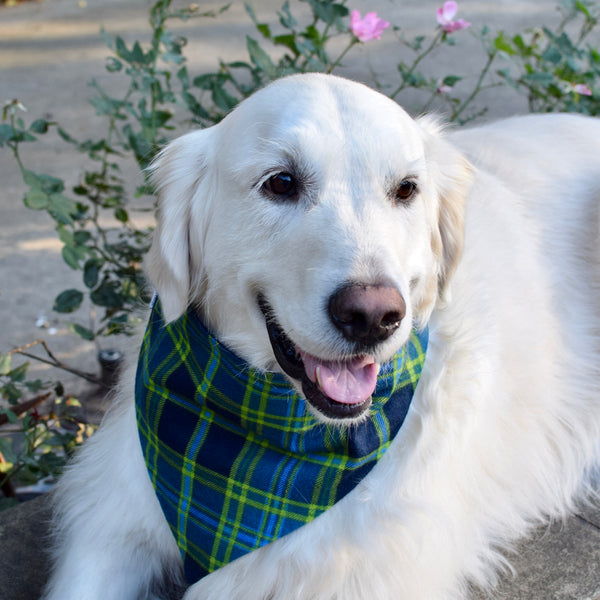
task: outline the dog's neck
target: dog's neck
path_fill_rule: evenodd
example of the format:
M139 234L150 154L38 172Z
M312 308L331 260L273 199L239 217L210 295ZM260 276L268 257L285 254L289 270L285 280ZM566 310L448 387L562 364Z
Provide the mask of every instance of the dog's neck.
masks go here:
M182 553L186 577L190 583L250 551L267 544L309 522L351 491L377 463L399 430L405 418L422 369L427 343L427 332L413 332L410 340L392 360L382 367L368 418L352 427L338 428L323 425L307 409L306 402L283 375L256 371L215 339L192 310L171 324L164 324L158 303L153 308L141 351L136 382L136 400L138 427L147 468L164 513Z

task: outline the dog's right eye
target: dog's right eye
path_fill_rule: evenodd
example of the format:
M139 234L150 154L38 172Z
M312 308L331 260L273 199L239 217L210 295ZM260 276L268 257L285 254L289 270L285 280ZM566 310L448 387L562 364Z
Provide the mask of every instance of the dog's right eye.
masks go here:
M294 176L287 172L282 172L271 176L263 183L263 190L267 192L270 195L282 199L292 199L297 195L298 189L298 185Z

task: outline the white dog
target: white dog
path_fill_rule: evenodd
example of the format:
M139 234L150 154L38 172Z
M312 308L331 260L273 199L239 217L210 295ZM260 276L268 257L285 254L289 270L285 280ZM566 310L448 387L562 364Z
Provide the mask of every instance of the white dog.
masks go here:
M210 547L196 552L215 567L197 581L182 578L182 560L197 542L167 524L159 489L149 476L156 439L139 443L134 396L135 364L125 378L118 403L63 477L55 497L57 538L54 569L45 600L126 600L183 597L187 600L429 600L466 598L469 584L490 585L502 560L501 550L542 520L564 516L589 489L600 437L600 122L575 115L529 116L445 134L430 118L413 119L389 99L361 85L329 75L301 75L281 80L250 97L217 126L180 137L164 150L153 169L161 206L148 268L166 323L180 323L182 314L200 321L220 340L223 354L242 357L250 378L288 380L298 392L285 392L311 408L297 418L323 422L323 437L354 434L374 420L379 372L417 332L429 337L424 367L403 424L376 465L330 507L290 533L218 565ZM195 372L196 355L188 351L178 368L188 368L200 396L209 374ZM190 502L183 487L172 499L177 506ZM165 426L177 441L179 421L175 418ZM228 408L243 398L225 398ZM159 320L156 335L167 330Z

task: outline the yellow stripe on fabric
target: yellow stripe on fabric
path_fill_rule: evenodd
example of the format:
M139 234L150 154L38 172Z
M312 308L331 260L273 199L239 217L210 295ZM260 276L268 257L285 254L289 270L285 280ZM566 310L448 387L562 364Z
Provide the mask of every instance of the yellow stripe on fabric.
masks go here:
M153 415L152 422L148 421L149 431L157 432L160 421L166 404L169 399L169 393L165 390L163 385L157 385L153 376L149 375L148 386L149 391L159 397L158 403L155 402L156 410ZM168 365L177 352L175 346L172 351L160 362L157 371L161 371L164 366ZM159 449L159 445L155 443L153 445L156 451L153 458L153 469L156 473L158 469L158 461L160 457ZM170 330L164 329L160 331L161 337L169 335L173 340ZM169 375L178 367L178 363L173 363L167 373ZM151 353L149 350L145 355L147 361L149 360ZM151 417L147 410L148 419ZM148 397L150 400L151 396L149 393ZM146 370L149 374L149 369Z
M311 500L311 519L315 518L323 510L317 510L316 507L321 506L331 507L335 502L335 498L340 481L344 472L344 468L347 462L347 457L336 457L340 459L337 462L335 453L330 453L317 479ZM336 466L334 479L329 487L326 502L319 502L320 498L322 501L322 495L324 484L325 474L334 463Z
M179 545L182 552L187 545L187 524L189 516L189 505L193 496L193 490L196 480L197 456L213 421L213 413L203 406L200 410L194 431L186 447L185 454L182 459L180 486L180 495L178 509L178 535L182 537ZM185 344L186 351L183 353L177 348L183 363L185 362L187 370L194 383L197 394L206 394L218 369L220 362L219 353L213 352L208 358L208 362L199 369L202 374L202 381L200 382L196 374L197 369L190 369L186 361L191 350L189 340ZM187 330L182 327L183 332ZM181 339L185 339L182 334Z
M198 419L191 438L186 448L186 455L181 457L180 466L181 477L180 482L180 495L177 513L178 517L177 531L178 537L178 545L183 552L187 552L187 525L190 509L189 505L193 496L193 489L196 478L196 457L199 451L203 441L210 427L211 419L211 414L209 410L204 410L203 419Z
M248 373L248 382L245 388L244 392L244 396L240 405L236 407L239 412L240 416L240 423L243 428L247 428L250 420L248 414L250 410L249 405L251 401L252 391L253 386L255 381L255 377L253 373ZM224 403L225 405L228 399Z
M263 434L263 430L265 426L265 421L264 416L259 416L268 414L266 409L268 405L269 394L271 387L270 383L265 382L260 394L260 399L258 413L259 417L256 422L256 432L259 436Z
M236 525L231 536L228 540L224 556L225 564L230 561L231 553L235 544L236 536L239 527L241 511L243 511L247 497L245 492L251 487L247 483L239 485L238 474L239 470L246 461L247 454L251 459L249 466L245 470L245 479L239 479L246 482L252 477L256 465L263 456L265 449L261 447L257 452L255 445L246 441L240 453L232 465L224 500L223 511L215 537L211 559L211 565L213 568L216 561L215 557L219 552L219 546L224 538L223 534L232 500L239 500L236 515ZM234 487L239 487L245 493L240 494L234 494Z

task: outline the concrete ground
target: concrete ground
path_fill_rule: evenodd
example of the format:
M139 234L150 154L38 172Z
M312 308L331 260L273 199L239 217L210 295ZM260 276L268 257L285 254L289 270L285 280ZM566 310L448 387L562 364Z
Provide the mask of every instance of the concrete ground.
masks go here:
M108 52L99 32L101 26L110 33L120 33L127 41L147 38L148 0L47 0L26 2L14 7L0 7L0 101L18 98L28 109L27 120L41 116L58 121L76 137L88 138L104 130L87 101L91 91L85 84L93 77L113 90L120 83L103 69ZM68 319L51 311L54 296L68 287L81 287L79 274L64 265L52 223L45 215L24 209L21 200L24 189L20 176L8 152L0 150L0 353L43 336L60 358L83 370L95 370L97 347L126 346L128 340L103 340L97 345L81 341L68 332ZM600 599L600 512L589 510L563 524L541 531L509 557L517 576L506 576L494 597L515 600L589 600ZM254 32L240 0L234 0L231 9L216 20L193 21L176 27L189 41L186 54L190 71L195 74L216 69L219 57L227 61L245 57L245 34ZM20 570L10 580L0 577L0 600L34 600L39 578L28 579L23 564L30 560L32 572L40 573L39 544L32 540L40 531L34 527L15 545L20 519L27 523L39 521L45 510L30 508L0 514L0 554L5 565L18 562ZM486 24L493 28L514 32L528 26L553 25L559 20L553 0L462 0L459 15L473 23L473 31ZM396 65L403 56L393 33L387 31L380 41L366 44L347 58L342 73L367 82L375 70L381 82L395 85ZM357 0L351 4L363 13L375 9L380 16L406 29L408 35L432 32L438 0ZM60 176L75 185L85 167L82 157L54 137L24 150L24 159L32 169ZM469 32L458 32L459 46L436 56L428 66L439 74L466 74L465 91L484 61L477 42ZM525 112L525 101L509 90L492 90L483 97L478 106L489 106L488 119ZM93 419L102 413L106 402L96 389L74 377L60 375L70 391L84 399ZM259 17L273 21L280 0L254 0L255 9ZM35 326L41 312L57 333ZM220 6L221 2L201 0L201 10ZM292 9L302 15L304 4L291 0ZM73 317L85 324L90 316L83 311ZM410 109L414 104L413 96L399 98ZM45 376L52 376L43 366L34 367Z

